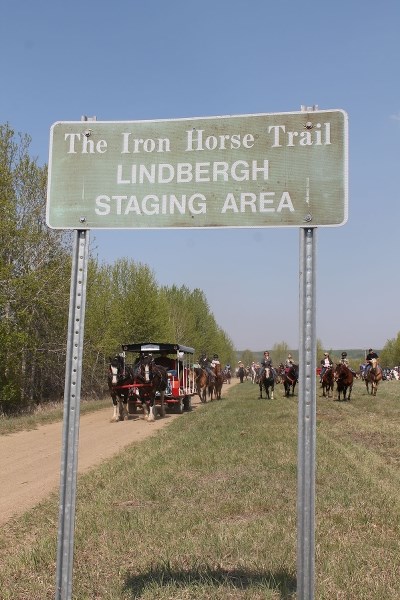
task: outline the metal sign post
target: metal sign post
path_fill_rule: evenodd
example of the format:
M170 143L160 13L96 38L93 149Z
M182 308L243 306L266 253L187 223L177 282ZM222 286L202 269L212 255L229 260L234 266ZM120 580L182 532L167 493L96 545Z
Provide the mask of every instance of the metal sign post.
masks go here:
M62 445L60 487L59 519L58 536L56 580L56 600L70 600L72 593L72 580L74 533L79 431L81 381L86 294L88 251L89 231L75 231L75 235L71 281L66 366L66 374L64 394L64 411Z
M315 470L316 436L316 314L315 291L316 286L315 271L315 236L316 230L312 228L302 228L300 232L300 324L299 347L299 387L298 410L298 469L297 502L297 600L313 600L314 592L315 500Z

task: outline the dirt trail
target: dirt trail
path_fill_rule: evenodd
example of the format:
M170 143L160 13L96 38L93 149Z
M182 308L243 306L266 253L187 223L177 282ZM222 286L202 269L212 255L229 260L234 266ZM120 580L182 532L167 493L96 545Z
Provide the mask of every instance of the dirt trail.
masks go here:
M10 517L21 514L45 498L53 491L59 489L60 475L62 435L62 422L41 426L37 430L20 432L0 437L0 455L2 459L2 466L0 476L0 523L7 521ZM78 472L81 473L109 458L131 443L143 440L171 422L180 415L168 414L165 419L159 419L152 423L143 420L142 416L130 416L128 421L111 423L112 407L81 416L80 421L79 434Z
M47 497L50 493L59 489L60 483L61 450L62 438L62 421L48 425L44 425L33 431L24 431L9 435L0 436L0 454L1 458L0 481L0 525L12 518L22 514ZM82 473L97 465L116 454L129 444L142 441L177 418L183 418L186 416L168 413L164 419L159 419L152 423L143 420L142 415L130 417L128 421L111 424L112 408L111 403L109 408L81 416L79 430L78 473ZM202 405L197 397L193 397L192 404L194 411ZM230 386L224 386L224 393L228 390ZM234 379L231 385L239 381Z

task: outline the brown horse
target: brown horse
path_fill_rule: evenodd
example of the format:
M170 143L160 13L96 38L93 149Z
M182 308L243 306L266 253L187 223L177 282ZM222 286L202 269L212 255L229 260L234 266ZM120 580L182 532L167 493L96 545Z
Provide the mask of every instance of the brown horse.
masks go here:
M290 397L290 393L293 397L295 389L298 379L298 374L299 370L298 365L293 365L290 367L286 367L286 368L282 365L280 365L279 370L279 374L284 387L285 397Z
M224 375L222 371L222 368L220 364L216 364L213 369L215 374L215 378L213 383L211 395L211 401L213 398L213 393L215 393L215 398L217 399L221 399L222 387L223 387L224 379Z
M207 393L209 385L209 375L206 370L200 367L194 367L195 377L195 388L198 395L202 403L206 403L207 399Z
M371 395L376 396L378 384L382 379L382 371L380 367L377 362L376 358L370 360L370 366L365 377L365 381L367 390L367 393L369 393L369 383L371 386Z
M338 401L341 401L341 394L343 394L343 400L346 401L346 400L350 401L353 382L354 377L352 372L345 364L339 363L336 367L334 371L334 378L337 384Z
M333 367L331 366L326 369L321 381L322 383L323 396L329 398L333 396L335 378L334 380L334 374Z
M162 366L155 364L152 355L145 355L140 358L133 368L133 383L138 394L143 408L143 412L148 421L154 421L156 416L156 400L158 395L160 403L160 416L165 417L164 397L168 382L167 369Z

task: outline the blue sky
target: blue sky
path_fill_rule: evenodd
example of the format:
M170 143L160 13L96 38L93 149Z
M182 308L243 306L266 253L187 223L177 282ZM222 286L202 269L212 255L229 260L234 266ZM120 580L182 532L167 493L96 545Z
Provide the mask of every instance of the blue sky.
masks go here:
M200 3L189 0L117 0L113 3L102 0L71 0L66 4L56 0L16 0L2 4L0 31L1 71L0 122L32 137L31 152L41 165L48 162L50 126L57 121L77 121L83 114L104 121L144 120L299 111L302 105L318 105L322 110L343 109L349 116L349 220L344 226L316 230L316 271L317 337L326 348L380 348L400 331L399 310L400 283L398 262L400 202L400 108L399 47L400 5L399 0L317 2L313 0L204 0ZM259 350L283 342L297 349L299 336L299 230L295 228L269 228L265 229L171 230L94 230L91 234L93 254L108 263L124 256L149 265L160 285L182 285L203 290L218 324L228 333L237 348Z

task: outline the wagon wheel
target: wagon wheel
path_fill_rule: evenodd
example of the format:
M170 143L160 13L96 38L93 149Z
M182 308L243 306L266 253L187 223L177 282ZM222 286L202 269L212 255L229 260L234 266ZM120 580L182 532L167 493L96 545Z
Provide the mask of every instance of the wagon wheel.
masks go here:
M179 399L176 405L176 411L178 414L182 414L184 410L184 402L183 398L179 398Z
M191 411L192 409L192 401L191 396L185 396L183 399L184 410L187 411Z

